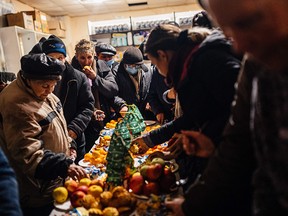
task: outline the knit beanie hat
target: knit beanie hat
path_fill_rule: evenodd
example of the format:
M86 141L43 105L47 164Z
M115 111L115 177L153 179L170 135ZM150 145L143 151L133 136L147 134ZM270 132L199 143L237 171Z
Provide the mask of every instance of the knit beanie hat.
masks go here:
M124 52L122 62L125 64L143 64L143 56L141 52L138 48L134 47L130 47Z
M43 42L42 46L42 50L45 54L54 53L52 52L61 53L66 57L66 47L62 40L54 35L51 35L47 40Z
M20 61L21 63L21 72L24 78L28 79L37 80L60 80L62 72L65 70L65 66L63 62L62 62L57 59L50 57L43 53L39 54L29 54L22 57Z

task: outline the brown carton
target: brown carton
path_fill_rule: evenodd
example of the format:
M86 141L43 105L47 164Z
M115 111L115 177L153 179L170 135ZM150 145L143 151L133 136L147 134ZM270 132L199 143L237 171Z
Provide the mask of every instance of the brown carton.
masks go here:
M20 13L12 14L8 14L6 15L8 24L10 26L18 26L22 27L26 29L34 30L33 18L32 15L28 15L24 12L18 12Z

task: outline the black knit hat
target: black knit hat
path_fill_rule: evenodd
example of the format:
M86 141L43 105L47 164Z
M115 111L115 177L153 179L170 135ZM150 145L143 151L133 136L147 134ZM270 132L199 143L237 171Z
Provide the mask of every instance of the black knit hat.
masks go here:
M96 49L96 53L98 54L100 53L113 56L116 55L116 50L112 45L105 43L98 43L95 48Z
M192 27L204 27L210 29L214 28L213 27L211 22L206 11L202 11L197 13L193 16L192 21Z
M43 42L47 40L45 37L42 37L36 45L34 45L34 46L29 53L30 54L43 53L42 48L42 46Z
M51 35L47 40L43 42L42 46L42 50L45 54L54 53L52 52L62 53L66 58L66 47L62 40L56 36L55 35Z
M138 48L134 47L130 47L124 52L122 62L125 64L143 64L143 56L141 52Z
M43 53L39 54L29 54L22 57L20 61L21 63L21 68L23 77L27 79L38 80L60 80L62 72L65 70L65 66L63 62L62 62L57 59L50 57Z

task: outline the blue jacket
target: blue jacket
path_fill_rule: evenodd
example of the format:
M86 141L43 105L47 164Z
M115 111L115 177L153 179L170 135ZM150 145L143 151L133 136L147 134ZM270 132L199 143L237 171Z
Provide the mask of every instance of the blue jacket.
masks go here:
M19 202L18 183L17 183L15 174L13 170L10 166L8 162L6 157L1 149L0 150L0 215L3 216L20 216L23 214L22 213Z

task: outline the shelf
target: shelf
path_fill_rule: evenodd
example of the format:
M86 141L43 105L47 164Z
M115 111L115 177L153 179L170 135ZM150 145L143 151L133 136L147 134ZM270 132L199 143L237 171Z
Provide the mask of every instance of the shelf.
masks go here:
M5 60L6 70L9 72L19 73L17 72L21 69L20 64L20 60L22 56L28 54L33 47L38 42L41 37L45 37L48 38L50 34L46 34L41 32L36 32L32 30L25 29L21 27L15 26L8 26L10 27L6 27L0 28L0 33L3 50L5 56Z

